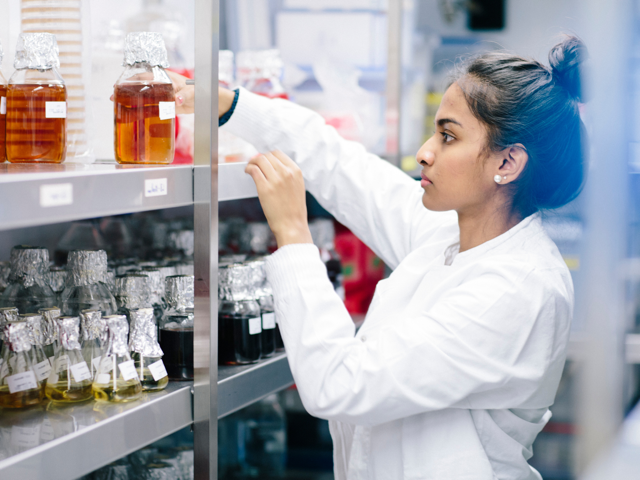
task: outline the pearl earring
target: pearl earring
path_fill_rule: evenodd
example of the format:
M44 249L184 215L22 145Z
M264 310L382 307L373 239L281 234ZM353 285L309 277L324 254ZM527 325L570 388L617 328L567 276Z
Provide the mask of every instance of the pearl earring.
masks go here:
M494 177L494 181L497 183L500 183L502 179L503 178L499 175L495 175Z

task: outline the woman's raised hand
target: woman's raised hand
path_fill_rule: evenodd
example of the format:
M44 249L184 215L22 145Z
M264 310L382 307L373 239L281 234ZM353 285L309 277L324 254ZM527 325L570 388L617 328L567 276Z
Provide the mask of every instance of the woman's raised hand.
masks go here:
M260 202L270 227L276 238L279 247L297 243L312 243L312 239L308 225L304 181L299 167L284 153L276 150L270 153L259 155L250 160L245 170L255 181Z
M194 85L187 85L186 83L187 77L168 70L166 72L171 79L175 92L176 114L194 113L194 104L195 90Z

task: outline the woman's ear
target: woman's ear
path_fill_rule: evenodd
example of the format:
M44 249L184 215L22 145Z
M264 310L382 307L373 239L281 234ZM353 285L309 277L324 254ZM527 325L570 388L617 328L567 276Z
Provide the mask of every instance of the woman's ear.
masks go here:
M517 180L524 170L528 161L528 154L525 147L521 144L516 144L503 150L503 156L502 163L498 169L497 174L503 178L500 184L506 184Z

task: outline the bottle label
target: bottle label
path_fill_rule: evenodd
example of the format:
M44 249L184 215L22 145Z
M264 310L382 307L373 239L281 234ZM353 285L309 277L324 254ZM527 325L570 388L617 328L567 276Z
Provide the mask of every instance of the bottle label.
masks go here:
M163 378L168 376L168 374L162 360L159 360L149 365L148 364L148 368L151 373L153 377L154 381L158 381Z
M47 359L33 366L33 370L38 380L39 381L43 381L48 378L51 371L51 365L48 359Z
M106 357L102 357L101 362L99 368L100 373L109 373L113 370L114 364L114 357L112 356L108 356Z
M262 329L264 330L275 329L276 325L275 317L275 313L264 313L262 316Z
M63 102L57 101L46 101L45 104L45 118L66 118L67 114L67 107L66 102L62 101Z
M160 120L164 120L171 119L175 118L175 102L159 102L159 116Z
M102 374L97 375L95 382L95 383L100 384L109 384L111 380L111 376L109 374L105 373L100 373Z
M92 377L91 373L85 361L79 363L71 366L70 369L74 378L75 382L80 382L86 380L90 380Z
M6 97L0 97L0 114L5 115L6 115Z
M100 356L93 358L91 362L92 368L92 374L97 374L98 370L99 370L100 364L102 357Z
M33 371L29 370L29 371L7 377L6 380L11 394L27 390L34 389L38 388L35 375Z
M50 441L54 439L54 430L51 421L47 418L45 418L42 423L41 428L40 439L42 442L46 442Z
M56 363L56 370L55 368L56 373L60 373L68 368L69 358L67 355L61 355L61 356L57 358Z
M40 429L41 425L31 426L19 426L13 425L11 431L11 444L16 447L22 449L34 448L40 444Z
M135 367L134 360L123 362L118 365L121 374L124 380L126 381L130 380L134 378L139 378Z
M262 318L259 317L255 318L249 319L249 334L251 335L260 334L262 330L261 323L261 319Z

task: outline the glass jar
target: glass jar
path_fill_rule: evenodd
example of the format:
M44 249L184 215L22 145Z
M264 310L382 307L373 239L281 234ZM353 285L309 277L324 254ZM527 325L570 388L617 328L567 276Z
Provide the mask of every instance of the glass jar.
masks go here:
M175 146L175 93L171 80L164 69L169 66L165 45L161 34L153 32L137 32L128 34L125 42L124 59L125 70L115 84L114 97L115 157L117 162L123 164L168 164L173 161Z
M9 408L24 408L40 404L44 398L43 388L38 382L32 369L33 365L29 354L31 346L27 324L23 322L9 322L4 328L5 342L2 351L2 358L0 364L0 407Z
M110 315L116 312L116 302L108 287L104 282L107 271L107 253L103 250L92 251L88 250L74 250L69 253L67 262L68 276L64 291L60 295L62 315L78 316L82 310L99 310L104 315Z
M7 82L1 71L0 72L0 163L6 161L6 104ZM0 66L2 65L3 53L1 42L0 44Z
M38 313L39 309L53 307L57 304L57 297L48 284L46 278L49 268L49 254L47 249L43 247L17 246L11 250L11 273L9 279L9 284L0 296L0 307L17 307L20 313Z
M274 355L276 350L276 323L274 309L274 302L270 287L267 282L265 266L265 261L261 258L248 262L247 265L251 270L251 277L252 289L255 298L260 306L260 313L262 325L261 342L262 357L266 358Z
M14 64L16 71L9 79L6 98L6 156L11 163L61 163L66 159L67 143L66 125L67 105L67 90L63 79L57 69L59 65L58 48L55 35L48 33L22 33L18 39Z
M150 284L148 275L133 273L122 275L116 277L115 296L119 314L128 316L130 311L134 309L151 307L150 294Z
M129 349L144 391L156 391L164 389L168 384L168 374L162 360L163 352L157 340L157 326L152 308L140 308L130 312L131 325L129 343Z
M45 329L46 325L42 315L38 314L23 314L18 316L18 321L25 322L29 333L29 337L31 345L30 355L32 364L32 368L40 385L44 388L46 381L49 376L51 369L51 364L44 351L43 346L45 341L46 333Z
M194 303L194 277L187 275L175 275L166 277L165 284L165 298L167 306L159 325L159 342L164 355L164 363L170 378L178 380L189 380L194 378L194 369L193 365L194 357L193 347L194 337L194 317L193 313Z

